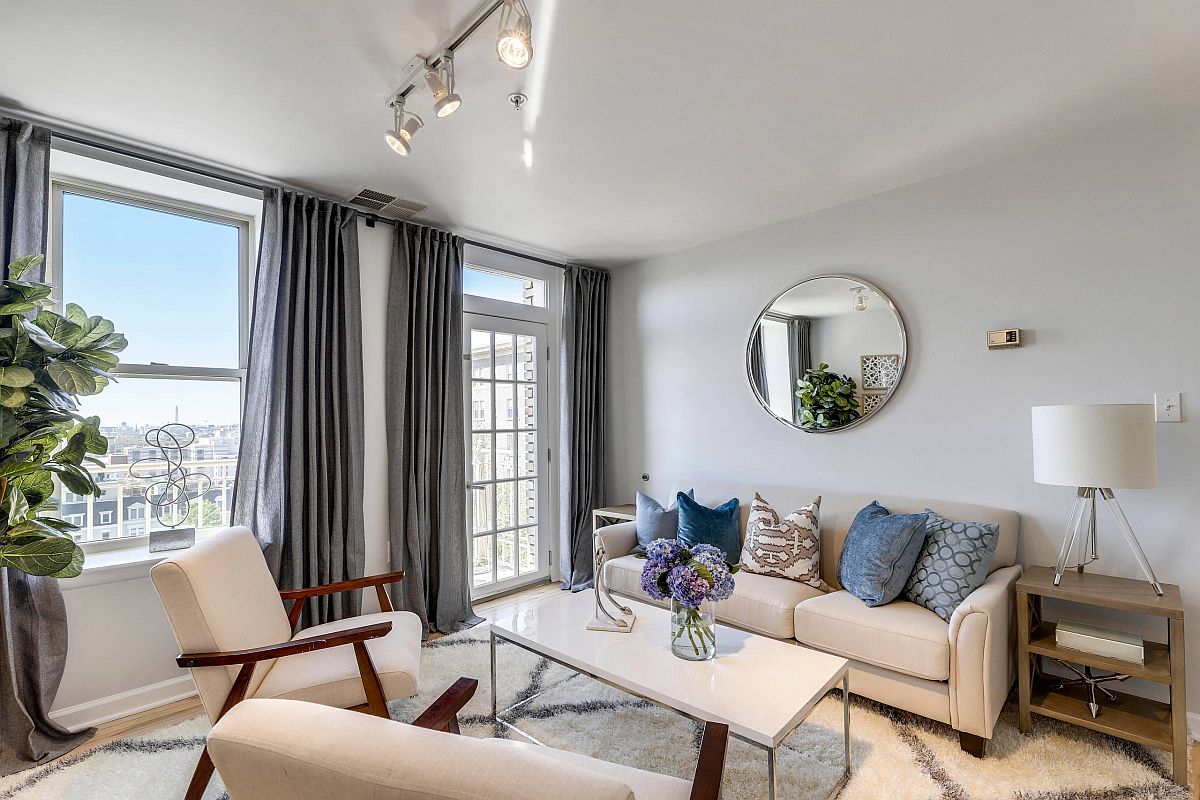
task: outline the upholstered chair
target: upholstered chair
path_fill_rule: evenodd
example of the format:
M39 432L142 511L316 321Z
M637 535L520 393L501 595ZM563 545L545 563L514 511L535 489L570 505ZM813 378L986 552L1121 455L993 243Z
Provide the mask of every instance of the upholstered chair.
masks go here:
M362 711L387 718L387 701L417 694L422 628L417 615L393 610L384 587L403 578L400 572L305 589L279 591L275 586L256 538L248 528L234 526L154 566L150 577L161 599L181 652L176 663L190 670L207 715L214 724L244 698L285 698ZM374 586L383 611L296 630L306 598ZM207 749L201 755L185 799L199 800L214 770Z
M248 700L224 716L211 731L207 744L232 800L380 800L527 800L544 798L571 800L719 800L728 731L727 725L709 722L705 727L696 772L691 781L618 765L575 754L521 742L451 735L458 730L457 715L478 686L474 679L462 678L410 726L331 708L282 700Z

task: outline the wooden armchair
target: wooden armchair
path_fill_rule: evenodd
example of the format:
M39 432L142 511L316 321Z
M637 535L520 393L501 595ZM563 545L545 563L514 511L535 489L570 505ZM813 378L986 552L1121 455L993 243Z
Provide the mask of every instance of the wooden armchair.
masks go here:
M691 782L557 750L514 741L444 735L459 731L458 714L477 690L477 680L462 677L410 725L353 714L341 710L279 700L248 700L229 713L213 728L207 743L232 800L290 800L333 797L350 800L384 797L406 800L437 798L456 800L484 797L495 800L719 800L728 731L727 725L709 722L705 727L696 773Z
M208 717L215 724L245 698L284 698L355 710L387 718L387 701L417 694L422 627L416 614L394 611L384 587L404 578L400 572L303 589L278 591L270 575L255 536L245 527L227 529L155 566L150 572L181 650L176 663L190 670ZM306 600L310 597L375 587L383 611L295 631ZM207 747L202 753L185 796L186 800L199 800L212 775L213 766Z

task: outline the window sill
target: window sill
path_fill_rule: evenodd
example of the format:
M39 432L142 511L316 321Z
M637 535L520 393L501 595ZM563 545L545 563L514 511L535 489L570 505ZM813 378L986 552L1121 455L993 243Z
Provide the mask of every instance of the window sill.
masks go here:
M89 552L86 555L82 574L75 578L61 580L61 587L64 591L115 582L148 577L151 567L167 558L171 553L150 553L147 539L125 547Z

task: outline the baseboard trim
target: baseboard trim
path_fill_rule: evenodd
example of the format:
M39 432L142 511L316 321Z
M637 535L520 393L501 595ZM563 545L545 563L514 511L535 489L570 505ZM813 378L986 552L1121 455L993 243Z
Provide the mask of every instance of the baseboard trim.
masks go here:
M179 677L68 707L51 711L49 715L51 720L72 731L80 730L196 695L196 689L192 679L188 674Z

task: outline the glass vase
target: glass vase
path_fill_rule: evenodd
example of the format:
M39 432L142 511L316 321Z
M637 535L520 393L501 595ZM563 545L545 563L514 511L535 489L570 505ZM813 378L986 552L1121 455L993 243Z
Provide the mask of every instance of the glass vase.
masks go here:
M671 645L673 654L682 659L694 661L703 661L712 659L716 653L715 618L714 603L705 600L698 609L692 609L672 599L671 606Z

